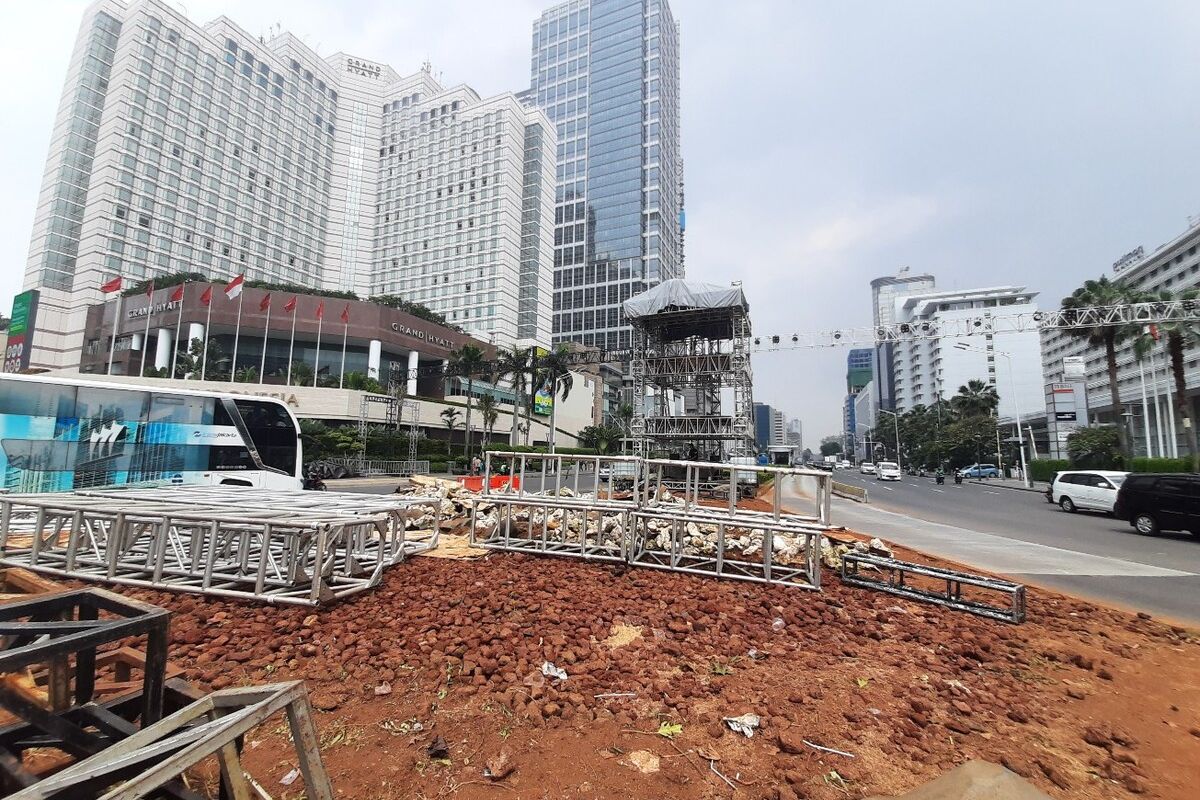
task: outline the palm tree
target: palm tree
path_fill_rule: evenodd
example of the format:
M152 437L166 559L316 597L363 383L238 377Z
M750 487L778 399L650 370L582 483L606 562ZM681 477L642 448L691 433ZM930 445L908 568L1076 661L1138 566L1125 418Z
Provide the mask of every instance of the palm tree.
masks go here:
M495 397L489 393L480 398L478 402L479 410L483 419L484 433L484 445L489 444L491 434L498 417L498 410Z
M458 350L452 351L447 365L447 373L467 379L467 407L465 424L466 436L466 457L470 462L471 454L471 421L473 402L474 377L484 371L485 367L484 353L477 347L468 344L463 346Z
M950 401L952 407L961 415L967 417L973 417L990 416L998 408L999 398L994 386L980 379L970 379L967 384L960 386L958 392Z
M453 432L459 423L458 420L460 413L456 408L448 407L443 409L440 415L443 419L448 429L447 448L447 456L449 457L451 453L451 447Z
M631 430L631 423L634 416L634 407L628 403L622 403L619 407L617 413L617 417L619 421L619 426L623 433L626 437L630 436Z
M530 377L533 365L533 349L514 346L511 350L499 351L495 373L497 380L510 379L514 393L514 403L510 436L510 445L518 444L519 416L523 410L527 412L526 394L531 385Z
M1134 353L1139 361L1149 353L1162 334L1166 334L1166 347L1175 386L1174 397L1176 408L1183 422L1185 447L1192 464L1192 472L1200 472L1200 453L1195 444L1194 421L1189 400L1186 395L1185 350L1200 344L1200 322L1190 319L1155 324L1157 329L1152 333L1139 333L1134 342ZM1195 301L1200 298L1200 290L1188 289L1176 295L1167 290L1143 296L1143 300L1148 302Z
M1092 346L1103 346L1105 351L1112 410L1119 437L1121 451L1126 458L1130 456L1128 429L1122 413L1117 374L1117 345L1127 337L1137 333L1139 327L1134 324L1099 324L1089 327L1067 329L1070 334L1086 338ZM1140 299L1134 291L1124 285L1112 282L1106 276L1095 280L1089 280L1062 301L1061 306L1064 311L1075 311L1091 308L1121 305Z
M544 387L549 387L552 402L548 447L550 453L555 453L555 432L557 401L558 397L565 401L573 385L573 378L570 370L571 364L571 354L565 345L560 345L538 359L538 383Z

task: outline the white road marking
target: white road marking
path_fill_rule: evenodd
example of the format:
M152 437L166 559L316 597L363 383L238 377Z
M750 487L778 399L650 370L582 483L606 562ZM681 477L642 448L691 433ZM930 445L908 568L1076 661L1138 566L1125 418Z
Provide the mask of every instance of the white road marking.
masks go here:
M931 491L940 493L944 493L946 491L942 489L932 488Z

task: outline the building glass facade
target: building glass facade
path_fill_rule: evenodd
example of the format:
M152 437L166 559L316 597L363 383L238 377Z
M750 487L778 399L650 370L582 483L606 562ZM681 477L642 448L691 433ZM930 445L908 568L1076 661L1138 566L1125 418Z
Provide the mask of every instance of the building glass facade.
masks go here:
M570 341L608 349L628 348L631 336L620 303L663 280L683 277L682 238L682 173L679 107L679 30L666 0L572 0L547 10L533 25L530 102L545 110L558 130L555 209L553 337L556 342Z

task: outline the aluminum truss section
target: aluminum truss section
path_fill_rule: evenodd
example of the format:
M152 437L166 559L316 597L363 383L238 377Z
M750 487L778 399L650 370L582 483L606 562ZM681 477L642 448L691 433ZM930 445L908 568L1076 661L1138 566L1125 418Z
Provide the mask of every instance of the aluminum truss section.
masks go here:
M339 512L332 509L284 509L267 502L257 509L179 502L189 491L181 489L154 496L162 490L145 490L149 496L136 497L138 490L95 495L29 495L0 497L0 562L52 575L128 585L299 605L319 605L373 588L381 580L383 570L405 558L405 518L385 511ZM436 512L428 513L435 522L432 537L436 537Z
M980 616L1016 624L1024 621L1026 616L1025 586L1010 581L861 553L850 552L842 555L841 570L841 581L848 585L878 590L914 600L933 603ZM978 596L998 595L1007 601L1007 606L993 605ZM867 570L873 570L876 575L868 575ZM969 596L963 595L966 586Z
M625 562L629 516L642 492L642 459L626 456L547 455L490 452L485 455L483 494L472 502L471 528L473 544L490 549ZM615 479L632 485L632 490L616 493L609 489ZM493 476L508 474L512 479L499 489L491 487Z
M827 527L831 525L832 476L827 472L795 468L654 459L647 459L644 494L638 503L642 510L680 511L699 516L771 521L774 525ZM757 491L759 474L770 474L773 480L769 501L771 505L769 512L737 508L739 496ZM811 513L795 513L784 510L783 495L785 483L797 487L797 494L808 499L812 505Z
M636 511L631 514L629 561L632 565L705 576L768 583L815 590L820 588L820 571L819 558L822 528L777 524L769 519L734 516L721 517L676 511L664 507L653 511Z
M239 748L244 736L281 711L286 714L304 785L305 796L313 800L333 800L334 793L320 756L318 737L302 681L218 691L135 733L39 782L10 795L10 800L45 800L92 797L102 800L129 800L146 797L168 786L207 757L216 756L220 767L223 796L244 800L263 795L241 765Z

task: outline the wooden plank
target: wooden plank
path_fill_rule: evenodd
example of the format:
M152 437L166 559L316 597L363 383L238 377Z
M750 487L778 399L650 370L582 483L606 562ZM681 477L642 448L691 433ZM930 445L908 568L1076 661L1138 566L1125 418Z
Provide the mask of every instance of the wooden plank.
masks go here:
M319 738L313 721L306 693L301 686L300 696L287 707L287 716L305 785L307 800L333 800L332 787L320 756Z
M61 584L43 577L31 571L17 567L9 567L0 571L0 585L9 590L15 589L24 594L38 594L62 591L66 588Z
M229 800L254 800L251 788L241 764L235 742L230 742L221 747L217 754L220 765L222 782Z

